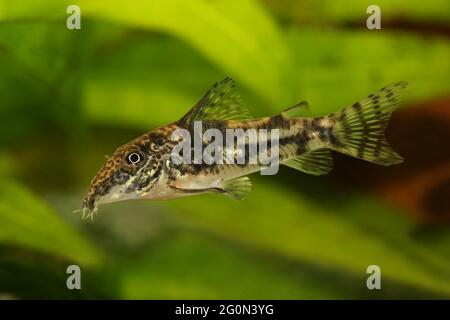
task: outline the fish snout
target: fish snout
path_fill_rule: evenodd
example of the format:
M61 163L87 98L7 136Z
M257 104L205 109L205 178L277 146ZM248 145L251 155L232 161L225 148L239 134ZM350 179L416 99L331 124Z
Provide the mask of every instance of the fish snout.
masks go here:
M92 181L90 185L86 196L83 201L83 216L87 215L87 216L92 218L97 211L98 205L118 200L119 198L116 191L113 192L114 188L118 186L121 181L118 181L115 177L117 176L116 171L112 170L111 168L107 167L106 169L102 168Z
M107 188L105 179L101 176L96 176L89 187L87 194L83 200L82 206L83 218L88 217L94 218L93 216L97 210L97 208L100 197L106 193L108 188Z
M92 219L94 215L97 210L96 201L96 197L90 191L89 194L83 199L82 208L82 217L83 219L89 217Z

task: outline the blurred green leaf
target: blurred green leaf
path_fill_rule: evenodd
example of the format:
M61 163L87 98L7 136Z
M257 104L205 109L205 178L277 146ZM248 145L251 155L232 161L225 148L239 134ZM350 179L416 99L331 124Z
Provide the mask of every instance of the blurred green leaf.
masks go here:
M403 104L424 100L441 95L450 90L450 61L444 57L450 55L450 45L445 40L427 40L402 34L388 34L374 35L356 32L319 32L311 29L303 32L293 31L289 37L292 50L297 57L295 69L300 70L295 82L297 89L296 97L291 103L306 99L311 104L310 115L318 115L330 113L363 98L388 84L401 80L409 81L409 85L403 96ZM126 124L147 130L176 120L194 104L214 81L224 77L211 66L205 65L195 53L187 47L167 38L152 38L138 37L128 41L125 49L117 48L115 52L90 68L87 78L83 103L86 113L93 121L105 123ZM261 116L279 112L284 107L281 103L276 107L260 104L255 99L247 101L253 114ZM177 51L183 58L178 60L172 53ZM194 76L197 72L203 75L205 79ZM238 90L243 90L238 81ZM303 48L315 48L307 51ZM244 89L244 98L248 96Z
M94 270L81 266L82 274L82 290L68 290L66 286L68 261L60 258L62 257L55 258L31 248L12 246L5 243L0 243L0 294L4 300L6 294L15 299L41 299L44 297L47 299L94 299L117 298L117 291L114 285L115 281L104 281L103 274Z
M193 0L188 2L181 0L158 0L150 1L140 0L134 1L132 7L126 2L118 0L106 1L89 1L78 1L83 17L93 17L112 20L129 26L164 32L175 36L189 43L206 57L249 87L255 90L267 99L273 103L278 103L286 98L286 85L292 83L286 76L287 72L291 70L291 60L282 36L273 20L257 2L252 0L236 1L231 7L227 1L215 1ZM20 1L11 6L3 1L3 9L0 13L0 19L7 20L14 20L34 17L56 19L62 22L68 16L65 11L69 3L57 0L46 0L39 4ZM255 79L254 74L260 75Z
M450 56L450 43L442 39L428 39L403 33L381 33L333 31L320 31L312 29L307 29L300 32L295 31L290 33L290 42L294 55L298 57L296 69L301 70L297 88L299 97L310 102L311 110L314 114L324 114L336 111L341 107L355 102L391 83L402 80L410 83L403 95L403 104L421 101L446 94L450 91L450 60L445 58Z
M347 195L348 201L341 202L342 209L329 209L310 201L302 195L285 189L280 190L259 180L249 197L242 201L233 201L225 197L215 197L213 202L205 196L193 197L168 203L166 204L194 225L215 233L225 238L233 239L258 248L264 248L297 259L322 266L332 266L353 274L360 274L363 278L367 266L374 264L381 266L383 276L410 285L438 292L450 297L450 281L441 281L449 278L447 259L428 250L424 247L408 238L408 221L402 218L394 227L382 228L375 232L367 227L368 223L358 223L338 214L342 212L353 212L362 215L375 215L380 212L391 212L388 208ZM385 242L393 233L400 234L403 240ZM204 206L205 201L215 204L212 206ZM268 201L260 201L260 199L271 199Z
M63 28L56 28L50 23L13 23L3 24L0 28L0 118L9 120L4 123L2 129L3 133L0 137L0 144L11 144L12 140L16 141L45 130L50 127L63 129L68 133L74 135L80 128L79 89L81 85L79 77L81 69L80 65L83 55L79 54L82 39L75 33L67 34Z
M82 104L83 110L89 120L98 123L141 128L146 131L153 126L157 126L169 123L179 118L190 109L206 90L205 85L209 86L225 76L212 66L207 64L200 55L187 45L168 37L129 32L125 38L119 36L99 46L96 53L92 58L92 68L86 71L83 87L83 99ZM203 77L195 77L198 72ZM115 50L108 50L111 46Z
M1 227L0 238L0 242L32 248L39 251L49 253L59 257L63 257L73 261L87 265L98 264L101 258L99 252L77 231L60 217L57 213L53 211L44 203L19 184L8 181L1 181L0 186L0 223Z
M312 114L322 114L335 111L344 105L351 103L394 81L405 80L411 84L405 95L406 101L417 101L443 94L450 89L450 62L446 58L450 53L450 47L447 41L437 38L427 39L414 35L389 31L378 32L358 31L331 31L306 28L291 30L285 37L259 4L249 0L237 2L231 6L222 1L209 2L197 0L186 3L180 0L139 2L132 7L121 1L90 1L79 3L83 16L106 19L129 27L160 31L184 40L192 49L162 37L138 36L121 32L113 44L97 39L104 47L89 47L97 51L86 67L83 100L84 108L91 119L105 123L121 123L143 128L174 121L190 107L213 82L221 80L225 75L232 75L242 87L250 88L265 103L251 106L257 115L274 112L302 100L310 101ZM66 16L64 2L47 0L43 4L35 7L27 2L4 6L4 19L9 20L32 17L63 20ZM96 28L93 24L86 23L80 32L89 34ZM212 64L206 64L193 50L207 58ZM115 25L107 25L106 29L118 30ZM226 73L217 72L217 66Z
M244 251L239 252L228 244L201 236L190 234L182 234L163 239L156 243L148 253L133 261L124 265L120 276L122 285L122 298L131 299L242 299L250 297L254 299L335 298L339 296L336 291L340 291L335 282L330 284L318 281L310 272L297 268L283 266L279 263L267 264L263 259L250 255Z
M286 72L291 69L291 61L282 36L273 20L256 1L251 0L237 1L231 7L227 1L213 1L195 0L187 2L182 0L156 1L135 1L133 7L122 1L108 1L107 5L101 1L95 2L90 0L81 2L80 6L90 15L97 17L110 19L132 26L166 32L188 42L210 60L256 91L274 104L285 98L287 81ZM255 74L259 75L256 79Z

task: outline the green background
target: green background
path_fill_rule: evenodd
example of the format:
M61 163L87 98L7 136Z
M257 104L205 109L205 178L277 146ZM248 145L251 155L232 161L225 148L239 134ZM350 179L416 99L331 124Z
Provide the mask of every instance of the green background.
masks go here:
M446 138L450 137L448 112L435 117L424 125L409 126L405 119L418 121L430 116L426 111L450 109L450 3L446 0L421 1L417 0L377 1L382 13L382 30L368 30L365 25L369 1L305 1L145 0L123 1L0 0L0 298L249 299L450 298L450 241L448 191L450 156ZM205 195L164 202L136 201L101 206L95 221L85 221L71 211L80 208L86 188L107 155L117 147L145 132L179 119L213 83L228 76L234 78L243 98L255 116L271 115L304 99L310 103L309 115L331 113L397 80L409 81L399 113L387 132L407 162L397 167L381 168L339 155L332 175L317 178L283 167L277 176L252 175L253 191L245 200L237 201L218 195ZM398 189L414 190L417 177L431 171L444 178L444 195L429 200L437 216L422 207L409 206L386 186L384 178ZM72 263L82 267L82 291L66 289L66 267ZM382 290L366 289L366 268L374 263L382 269ZM67 6L76 3L81 9L81 30L66 29ZM436 129L439 138L423 143ZM414 192L404 197L421 203Z

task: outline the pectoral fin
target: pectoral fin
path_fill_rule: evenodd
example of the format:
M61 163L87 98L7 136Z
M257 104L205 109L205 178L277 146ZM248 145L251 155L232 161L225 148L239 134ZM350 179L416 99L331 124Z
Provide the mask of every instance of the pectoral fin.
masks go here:
M221 188L216 188L218 187L210 188L194 188L196 189L180 188L172 185L168 185L173 189L178 191L178 192L190 194L212 193L221 193L226 192Z
M224 193L225 193L233 199L235 200L239 200L244 198L251 190L251 186L252 186L250 179L247 177L242 177L240 178L239 178L223 182L221 186L221 189L222 187Z
M173 189L178 191L178 192L190 194L213 193L225 193L230 197L235 200L239 200L245 197L251 190L252 185L250 179L246 177L239 178L222 182L218 187L206 188L190 189L184 188L180 188L173 185L168 185Z

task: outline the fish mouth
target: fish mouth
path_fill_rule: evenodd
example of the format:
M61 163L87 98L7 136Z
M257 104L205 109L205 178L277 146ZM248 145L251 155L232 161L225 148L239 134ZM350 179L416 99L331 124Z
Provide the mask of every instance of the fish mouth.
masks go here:
M83 201L82 207L80 211L82 212L82 219L86 219L90 218L92 221L94 217L98 210L97 206L95 202L95 199L91 198L85 198Z
M109 190L109 193L102 195L98 195L95 193L89 193L84 199L82 204L82 208L77 211L82 211L82 219L86 219L90 218L92 220L97 213L99 205L127 200L131 200L139 198L133 193L125 193L120 190L114 190L119 187L119 185Z

